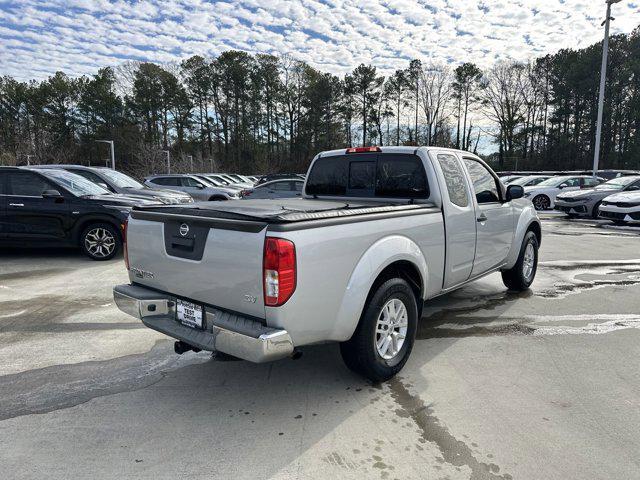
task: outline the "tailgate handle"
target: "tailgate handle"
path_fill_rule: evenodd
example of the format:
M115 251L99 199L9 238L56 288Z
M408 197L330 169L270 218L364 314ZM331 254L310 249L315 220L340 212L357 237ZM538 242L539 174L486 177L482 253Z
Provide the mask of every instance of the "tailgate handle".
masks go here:
M195 239L191 238L187 238L173 237L171 245L172 249L184 250L193 251L195 243Z

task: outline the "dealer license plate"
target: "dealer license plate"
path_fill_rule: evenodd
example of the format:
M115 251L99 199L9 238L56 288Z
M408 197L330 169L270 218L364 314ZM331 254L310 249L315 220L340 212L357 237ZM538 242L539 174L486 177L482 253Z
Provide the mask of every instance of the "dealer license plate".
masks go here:
M203 307L190 302L188 302L178 299L176 303L176 316L178 321L184 325L194 328L203 328Z

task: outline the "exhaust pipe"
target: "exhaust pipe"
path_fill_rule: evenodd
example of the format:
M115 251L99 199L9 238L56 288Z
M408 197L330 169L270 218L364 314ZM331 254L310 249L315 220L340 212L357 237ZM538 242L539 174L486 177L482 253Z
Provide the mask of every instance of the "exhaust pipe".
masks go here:
M176 341L174 344L174 350L176 354L181 355L186 352L191 351L195 351L193 352L197 353L201 351L201 349L181 341Z

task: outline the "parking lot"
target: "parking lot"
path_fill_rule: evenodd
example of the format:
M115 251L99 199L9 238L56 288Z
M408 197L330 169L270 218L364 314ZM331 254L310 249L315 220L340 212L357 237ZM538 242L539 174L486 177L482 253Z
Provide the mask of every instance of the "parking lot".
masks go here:
M397 378L381 385L370 385L346 369L335 345L307 347L301 359L258 365L240 361L216 362L206 353L173 354L173 342L116 309L111 296L112 285L127 282L123 261L93 262L73 251L3 251L0 255L0 460L5 478L168 478L301 479L305 478L490 479L640 478L640 309L640 236L637 230L604 228L598 221L568 221L554 214L544 214L540 269L532 290L523 294L508 294L497 273L426 305L411 360Z

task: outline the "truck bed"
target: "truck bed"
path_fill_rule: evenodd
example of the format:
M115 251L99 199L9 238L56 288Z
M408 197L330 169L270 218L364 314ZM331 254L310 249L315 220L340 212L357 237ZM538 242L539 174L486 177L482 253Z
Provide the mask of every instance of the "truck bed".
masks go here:
M428 209L432 210L437 208L431 203L405 203L399 204L395 202L370 202L358 201L340 202L316 199L278 199L270 200L258 199L227 202L204 202L185 205L174 205L143 207L136 207L133 214L133 218L143 218L146 213L156 216L168 215L207 219L258 222L264 224L288 224L316 220L355 217L374 214L397 213Z

